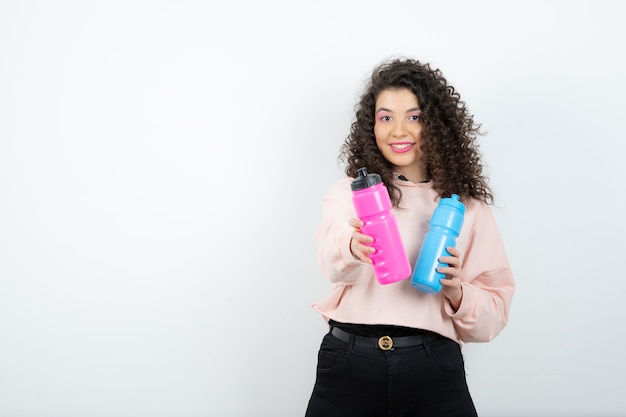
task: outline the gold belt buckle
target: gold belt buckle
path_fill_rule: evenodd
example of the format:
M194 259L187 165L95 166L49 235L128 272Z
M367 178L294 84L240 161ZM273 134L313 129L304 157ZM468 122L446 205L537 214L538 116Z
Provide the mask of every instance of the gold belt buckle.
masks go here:
M378 345L380 349L386 351L391 350L393 345L393 341L391 337L387 336L381 336L378 341Z

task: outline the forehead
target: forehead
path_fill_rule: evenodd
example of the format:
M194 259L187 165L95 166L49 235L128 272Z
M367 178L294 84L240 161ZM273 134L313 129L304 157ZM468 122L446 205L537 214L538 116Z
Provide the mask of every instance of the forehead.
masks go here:
M384 107L390 110L401 110L405 108L419 107L419 101L416 95L410 90L406 88L395 88L393 89L385 89L380 92L376 100L376 108Z

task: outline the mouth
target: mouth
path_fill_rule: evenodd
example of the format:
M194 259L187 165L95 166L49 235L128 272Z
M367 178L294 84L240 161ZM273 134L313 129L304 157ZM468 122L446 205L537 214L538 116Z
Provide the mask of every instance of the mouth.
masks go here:
M400 142L396 143L391 143L390 146L393 152L398 153L404 153L410 151L415 145L415 143L409 142Z

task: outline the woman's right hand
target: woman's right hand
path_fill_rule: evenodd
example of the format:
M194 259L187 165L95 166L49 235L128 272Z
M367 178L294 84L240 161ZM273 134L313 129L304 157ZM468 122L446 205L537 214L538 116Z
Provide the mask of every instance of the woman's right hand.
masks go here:
M350 244L350 250L355 258L363 262L372 263L372 259L368 256L376 250L366 244L373 242L373 238L368 235L362 234L360 228L365 224L360 219L356 218L349 219L349 225L354 229L352 233Z

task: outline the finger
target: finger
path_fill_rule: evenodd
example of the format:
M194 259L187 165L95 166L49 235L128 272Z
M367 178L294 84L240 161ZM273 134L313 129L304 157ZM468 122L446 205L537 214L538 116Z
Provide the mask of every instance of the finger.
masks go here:
M374 239L371 236L363 234L357 231L353 231L352 236L352 238L356 241L360 243L372 243Z
M446 275L446 279L455 278L459 275L459 269L452 267L440 267L436 270L440 273Z
M374 248L365 245L359 244L357 244L357 256L363 261L368 263L372 263L372 261L370 257L369 258L369 254L373 253L374 249Z
M368 251L369 247L360 243L356 239L352 239L350 243L350 251L354 257L358 259L363 262L371 263L371 259L369 258Z
M363 253L370 254L375 252L375 248L366 244L362 243L357 243L359 246L359 250L363 252Z
M364 222L357 218L351 218L348 223L352 227L359 229L363 226Z
M439 280L443 283L444 281L448 287L452 286L453 287L460 287L462 282L460 278L456 277L452 277L448 278L444 278Z
M441 286L451 287L455 287L459 286L456 281L458 280L447 278L449 279L441 279L440 282L443 285Z
M439 258L439 260L442 264L446 264L450 266L456 267L460 267L460 262L459 258L455 257L447 256L443 256Z
M446 247L447 252L452 256L458 258L460 258L460 251L455 247L450 246Z

